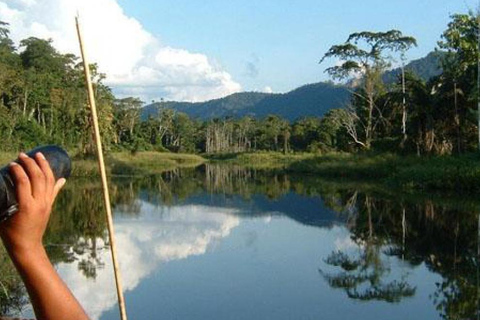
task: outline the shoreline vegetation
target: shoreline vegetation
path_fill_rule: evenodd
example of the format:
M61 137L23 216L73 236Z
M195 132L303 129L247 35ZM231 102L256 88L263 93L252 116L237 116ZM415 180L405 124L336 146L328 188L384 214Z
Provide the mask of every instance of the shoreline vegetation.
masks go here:
M254 170L267 170L282 171L295 174L303 174L317 176L327 180L334 180L338 182L353 182L368 183L409 192L418 191L434 191L472 193L480 191L480 155L472 153L459 156L433 156L429 157L403 156L392 154L367 154L332 153L323 155L311 153L285 154L277 152L265 152L205 155L182 154L163 152L138 152L134 154L126 151L106 154L107 171L110 176L128 176L153 175L180 168L194 168L206 163L236 166ZM73 156L72 177L92 177L98 175L97 163L95 158L85 159ZM6 164L17 156L13 153L0 153L0 163Z
M283 155L279 153L252 153L248 154L227 155L211 157L210 161L226 163L243 166L254 169L282 169L288 172L294 173L321 176L323 179L347 182L367 182L404 191L440 191L472 193L480 191L480 155L473 153L456 156L448 155L426 157L404 156L387 153L380 154L370 153L359 154L341 153L333 153L322 155L305 153L297 155Z
M204 158L198 155L190 154L180 154L164 152L149 152L140 152L133 154L129 152L117 152L105 154L105 160L107 171L107 175L112 176L125 176L152 175L179 168L195 167L205 162ZM98 163L96 157L84 158L73 154L72 159L72 177L93 177L99 175ZM0 164L5 165L17 158L17 154L12 152L0 152Z
M363 31L351 33L343 43L332 45L319 62L334 59L343 63L324 69L331 80L340 82L349 93L348 102L342 108L332 103L321 117L289 112L289 118L282 116L281 110L313 110L320 99L320 94L333 83L311 86L295 92L297 104L265 102L270 111L261 116L247 112L242 117L242 110L263 100L266 96L251 93L233 94L220 101L211 100L208 104L214 112L202 119L175 109L176 101L153 102L154 110L150 110L139 97L117 97L103 81L107 75L100 73L101 66L90 65L92 78L96 79L96 98L109 176L126 176L155 174L182 167L195 167L203 163L219 163L257 170L274 170L321 177L335 183L359 182L394 190L472 193L480 191L480 161L478 134L478 64L477 35L480 15L471 12L462 14L452 14L434 52L412 66L407 64L401 69L391 69L400 61L407 63L409 50L417 45L415 38L395 29L382 32ZM0 21L0 74L5 75L0 81L0 151L26 150L44 144L59 144L74 154L73 176L88 177L98 174L84 87L84 72L75 55L60 53L49 40L30 37L21 41L17 47L9 37L10 31L8 21ZM17 155L12 153L0 154L0 160L6 164ZM234 113L218 115L215 109L222 104ZM334 101L341 96L330 92L329 100Z

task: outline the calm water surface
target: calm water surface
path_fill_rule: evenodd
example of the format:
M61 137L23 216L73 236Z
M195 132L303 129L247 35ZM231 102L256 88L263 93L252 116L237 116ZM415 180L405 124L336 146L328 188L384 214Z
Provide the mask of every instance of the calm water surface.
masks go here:
M153 177L114 180L112 186L116 233L128 312L132 319L476 319L478 312L479 283L477 258L479 202L462 198L428 195L399 195L371 186L326 182L317 177L294 176L281 173L248 171L243 169L209 166L193 170L176 171ZM98 185L81 180L68 182L70 186L59 200L48 235L49 253L58 270L93 319L119 319L115 288L102 208L101 190ZM29 314L28 306L23 306L23 314Z

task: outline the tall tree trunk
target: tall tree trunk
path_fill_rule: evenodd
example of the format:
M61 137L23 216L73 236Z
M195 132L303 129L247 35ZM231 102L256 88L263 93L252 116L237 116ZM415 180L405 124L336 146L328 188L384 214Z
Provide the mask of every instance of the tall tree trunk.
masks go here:
M405 70L403 62L402 64L402 69L401 67L402 75L402 134L403 136L401 144L401 148L404 148L405 144L407 140L407 130L406 132L407 124L407 115L406 100L406 96L405 75Z
M373 131L373 111L375 106L374 95L374 84L373 79L371 79L372 75L368 75L369 71L367 71L366 82L366 89L368 109L368 113L367 118L365 130L365 146L364 144L365 149L369 150L370 148L373 134L372 129Z
M287 129L286 131L285 129L284 134L284 154L287 154L288 152L288 143L290 134Z
M454 96L455 116L456 136L457 144L456 142L457 148L457 153L460 154L462 149L461 144L460 124L460 118L458 110L458 106L457 87L457 83L458 82L454 81Z
M25 117L27 108L28 96L28 89L25 89L24 95L23 108L23 114Z

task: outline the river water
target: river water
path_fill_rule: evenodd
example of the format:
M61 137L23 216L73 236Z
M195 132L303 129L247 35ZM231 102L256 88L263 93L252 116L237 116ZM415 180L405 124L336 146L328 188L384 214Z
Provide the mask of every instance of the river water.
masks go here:
M281 172L248 170L243 168L208 165L199 168L178 170L151 177L113 178L111 187L117 241L128 313L132 319L477 319L479 303L478 220L480 201L459 195L402 194L371 184L326 181L316 176L292 175ZM70 181L58 200L46 239L50 256L58 271L92 318L104 320L119 318L112 267L104 219L100 186L94 182L79 179ZM10 308L9 314L27 316L32 312L24 301Z

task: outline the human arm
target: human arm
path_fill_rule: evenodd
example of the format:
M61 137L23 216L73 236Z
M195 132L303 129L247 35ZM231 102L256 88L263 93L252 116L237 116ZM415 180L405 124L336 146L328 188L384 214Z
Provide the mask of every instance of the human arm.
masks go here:
M24 282L37 318L44 320L55 320L60 319L79 320L88 319L86 313L57 273L49 260L42 242L55 198L65 182L65 179L59 179L56 183L52 170L42 153L37 153L33 159L24 154L20 154L19 158L21 165L14 163L10 164L10 172L15 181L17 200L19 208L18 212L8 220L0 225L0 236L16 268Z

